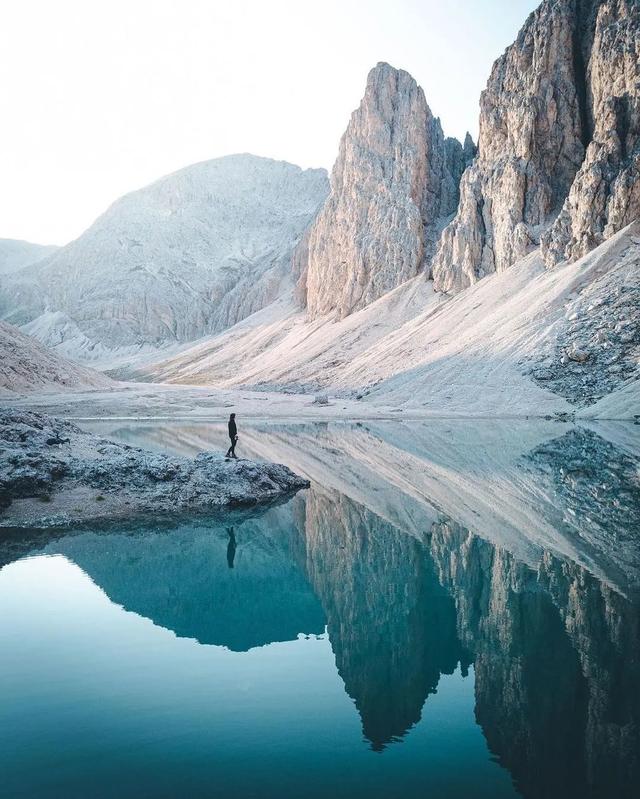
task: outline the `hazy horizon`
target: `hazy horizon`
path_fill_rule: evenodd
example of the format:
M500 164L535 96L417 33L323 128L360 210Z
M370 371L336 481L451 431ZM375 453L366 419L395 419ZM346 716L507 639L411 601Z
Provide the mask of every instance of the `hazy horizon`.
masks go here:
M481 6L472 0L452 0L444 9L438 0L401 0L393 5L377 0L368 3L328 1L320 6L278 0L265 4L250 0L233 3L165 0L132 3L26 0L0 11L0 61L4 75L12 75L4 91L5 128L0 164L3 179L0 197L0 237L59 245L79 236L116 198L190 164L243 151L308 167L332 168L340 137L363 93L368 71L382 60L411 73L424 90L432 112L440 118L446 134L462 139L468 129L477 139L478 101L492 64L515 37L537 0L489 0Z

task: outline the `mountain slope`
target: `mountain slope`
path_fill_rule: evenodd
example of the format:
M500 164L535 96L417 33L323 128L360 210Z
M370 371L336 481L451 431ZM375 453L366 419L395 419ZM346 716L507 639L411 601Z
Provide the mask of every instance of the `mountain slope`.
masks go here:
M539 252L533 253L506 272L494 275L449 300L434 293L429 283L418 276L366 308L336 323L331 315L310 322L290 303L280 302L219 335L202 342L169 359L143 368L141 376L151 380L223 386L247 385L358 392L367 398L403 407L447 409L456 414L541 415L591 406L614 393L627 396L620 408L609 399L608 416L640 414L639 358L640 354L640 225L638 221L575 263L558 270L546 271Z
M41 245L21 240L9 239L0 239L0 275L8 274L19 270L24 267L39 261L50 255L60 248L54 245Z
M27 392L51 389L108 388L114 384L108 377L91 369L74 364L50 351L32 337L26 335L13 326L0 321L0 394L11 392Z
M336 322L331 314L310 321L291 298L283 298L219 335L205 339L177 354L152 364L140 367L134 376L156 381L195 384L212 383L221 386L251 385L308 388L344 386L344 370L349 362L365 355L378 342L424 311L425 307L437 307L441 301L422 277L411 280L365 308Z
M44 261L2 281L0 309L4 318L15 324L31 323L30 332L63 353L85 359L97 358L123 347L132 351L145 345L159 346L186 341L226 328L272 301L289 278L292 250L327 194L327 179L325 170L303 170L290 164L248 155L235 155L189 166L117 201L78 239Z

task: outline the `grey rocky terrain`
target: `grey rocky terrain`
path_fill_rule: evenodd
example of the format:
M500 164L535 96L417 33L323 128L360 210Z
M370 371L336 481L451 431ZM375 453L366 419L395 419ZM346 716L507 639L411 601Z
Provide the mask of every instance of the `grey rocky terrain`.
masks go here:
M296 475L284 465L243 460L226 460L222 453L204 452L192 459L152 453L139 448L106 440L85 432L72 423L32 412L5 410L0 413L0 527L41 527L63 525L72 522L152 514L159 516L177 512L204 512L271 501L309 485L308 481Z
M623 246L616 252L614 265L605 264L601 269L596 259L595 265L600 277L583 285L578 281L576 289L569 297L564 314L556 324L553 336L548 336L546 344L539 346L536 356L539 366L531 372L531 376L538 385L564 397L578 407L586 407L621 387L628 381L637 381L640 361L640 286L638 279L640 264L640 225L635 224L629 237L629 246Z

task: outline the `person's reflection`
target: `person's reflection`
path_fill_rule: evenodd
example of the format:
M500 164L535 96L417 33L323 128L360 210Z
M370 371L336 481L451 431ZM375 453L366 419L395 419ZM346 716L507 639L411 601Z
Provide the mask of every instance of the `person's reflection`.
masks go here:
M236 552L237 544L234 529L235 528L231 527L227 529L227 533L229 538L227 549L227 562L230 569L234 569L234 561Z

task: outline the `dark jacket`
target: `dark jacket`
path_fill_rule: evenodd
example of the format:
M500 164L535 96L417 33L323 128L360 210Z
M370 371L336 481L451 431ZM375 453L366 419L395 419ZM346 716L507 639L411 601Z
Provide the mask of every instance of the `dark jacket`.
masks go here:
M237 428L235 420L231 419L230 419L228 423L228 431L230 439L234 439L237 435Z

